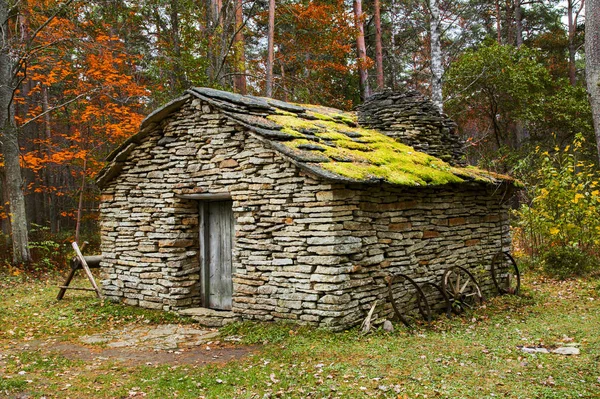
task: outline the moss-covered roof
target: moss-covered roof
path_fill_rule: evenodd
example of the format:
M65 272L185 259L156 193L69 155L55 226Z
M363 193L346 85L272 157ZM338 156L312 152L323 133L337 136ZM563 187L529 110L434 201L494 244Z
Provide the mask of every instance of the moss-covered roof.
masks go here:
M417 186L434 186L473 181L494 184L505 182L515 183L512 178L472 167L454 167L435 157L415 150L375 130L358 127L355 114L321 106L292 104L272 99L250 96L244 96L212 89L194 88L186 93L201 99L221 109L226 116L247 128L263 141L286 156L298 166L326 179L345 182L368 183L386 182L394 185ZM131 143L138 143L144 137L137 137L148 131L156 122L180 107L186 101L174 101L150 115L142 124L140 132L111 155L108 160L113 165L124 151L131 152ZM98 177L98 184L102 186L119 173L120 167L108 168Z

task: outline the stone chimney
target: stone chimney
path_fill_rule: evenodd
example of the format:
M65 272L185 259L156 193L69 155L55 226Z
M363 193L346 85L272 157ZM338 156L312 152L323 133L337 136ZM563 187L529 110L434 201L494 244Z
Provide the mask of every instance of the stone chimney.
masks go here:
M373 94L361 105L357 107L358 121L361 126L375 129L403 143L411 146L418 150L439 158L453 165L462 166L466 165L464 143L456 133L457 124L439 111L432 101L415 91L395 92L389 90Z

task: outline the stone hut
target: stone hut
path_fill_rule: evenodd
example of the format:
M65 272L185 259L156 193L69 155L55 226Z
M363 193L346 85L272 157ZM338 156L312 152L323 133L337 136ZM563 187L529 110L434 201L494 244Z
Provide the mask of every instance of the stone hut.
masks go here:
M101 189L101 220L103 291L106 297L132 305L201 315L206 323L217 325L236 319L293 320L340 330L360 322L373 303L378 300L377 317L390 316L385 277L394 273L406 273L419 282L438 280L447 266L460 265L474 271L488 267L493 254L509 246L507 202L515 183L509 178L471 167L462 167L457 138L448 138L453 129L451 121L430 108L430 102L415 102L392 93L373 96L356 115L329 108L296 104L196 87L146 117L139 131L111 154L97 181ZM437 139L430 141L421 132L436 132ZM491 287L490 279L479 280L485 291ZM423 153L409 146L412 136L419 138L415 144ZM452 163L445 162L427 153L428 149ZM358 120L379 130L360 127Z

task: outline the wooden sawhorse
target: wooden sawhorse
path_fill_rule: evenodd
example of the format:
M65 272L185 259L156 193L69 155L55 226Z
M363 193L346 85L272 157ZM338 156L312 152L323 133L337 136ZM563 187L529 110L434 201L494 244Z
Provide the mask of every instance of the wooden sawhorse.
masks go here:
M99 268L103 255L83 256L77 242L73 242L72 245L76 255L71 261L71 269L68 276L63 285L59 286L60 290L57 296L57 300L61 300L68 289L74 290L95 291L97 297L101 298L100 290L97 285L91 272L90 268ZM82 269L83 269L93 288L68 287L75 275L76 271Z

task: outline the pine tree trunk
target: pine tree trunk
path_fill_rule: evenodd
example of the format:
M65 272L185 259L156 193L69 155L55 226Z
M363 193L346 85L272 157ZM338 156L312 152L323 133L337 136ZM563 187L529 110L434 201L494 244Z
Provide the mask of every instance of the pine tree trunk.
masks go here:
M8 5L6 0L0 0L0 23L3 45L0 49L0 119L2 148L6 180L6 188L10 203L10 220L12 236L13 254L13 264L30 262L31 258L28 245L28 237L25 202L21 172L18 138L18 132L12 110L12 106L14 78L12 68L13 64L9 55L8 18Z
M515 8L514 14L515 18L516 34L516 47L518 48L522 46L523 42L523 30L522 11L521 0L514 0L515 2L514 6Z
M171 0L170 5L171 37L173 48L173 55L174 55L172 75L171 79L172 81L172 85L171 89L173 95L177 95L184 89L188 89L188 84L182 63L182 58L180 38L179 17L179 5L178 0Z
M442 76L444 72L442 62L442 57L440 37L440 13L438 0L430 0L429 4L431 21L430 26L431 52L431 95L433 103L437 106L439 110L443 112Z
M600 0L586 0L585 11L586 20L585 29L586 76L588 93L592 110L595 133L598 151L598 158L600 162Z
M383 90L385 85L384 80L383 60L382 39L381 22L380 9L380 0L375 0L374 7L375 38L376 65L377 77L377 90Z
M245 95L247 92L246 75L245 77L246 70L245 66L246 62L245 55L245 47L243 31L243 0L236 0L235 5L235 35L234 39L235 69L236 74L234 78L234 83L235 91Z
M273 75L274 53L274 40L275 0L269 0L268 19L268 51L266 69L266 78L265 93L266 97L272 97L273 93Z
M366 48L365 42L362 6L362 0L354 0L355 25L357 29L357 43L358 65L362 101L366 100L370 95L370 90L368 80L368 72L366 67L367 63Z

